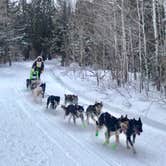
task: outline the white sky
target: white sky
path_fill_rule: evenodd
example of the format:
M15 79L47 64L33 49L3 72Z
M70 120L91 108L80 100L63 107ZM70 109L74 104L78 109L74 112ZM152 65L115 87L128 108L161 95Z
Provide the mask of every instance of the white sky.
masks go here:
M77 0L67 0L69 1L73 4L75 4ZM17 0L10 0L14 2L17 1L19 0ZM31 2L31 0L27 0L27 2ZM55 2L57 1L55 0L54 0Z

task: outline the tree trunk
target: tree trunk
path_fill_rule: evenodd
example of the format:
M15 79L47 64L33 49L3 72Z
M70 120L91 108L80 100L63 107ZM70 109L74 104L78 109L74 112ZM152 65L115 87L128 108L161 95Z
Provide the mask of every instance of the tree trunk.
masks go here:
M144 1L142 1L142 19L143 29L142 27L143 31L143 38L144 44L143 42L144 46L144 54L145 68L145 83L146 87L145 85L146 89L145 90L148 96L149 86L149 79L148 75L149 75L148 67L148 63L147 50L146 38L145 27L144 11ZM144 78L144 74L143 72L143 76Z
M156 81L158 82L156 86L157 86L157 90L160 91L160 84L159 69L159 54L157 53L159 53L158 49L159 51L158 47L159 48L158 33L156 18L156 0L152 0L153 12L153 23L154 35L155 43L154 41L155 47L155 67L154 65L155 69L155 78L159 80Z
M142 51L141 44L142 46L141 35L141 28L142 30L141 20L140 7L139 8L140 4L139 6L139 0L137 0L137 10L139 21L139 36L138 36L139 38L138 41L139 39L138 44L139 51L138 49L139 59L139 66L140 78L139 76L140 80L140 87L139 85L140 92L141 94L143 87L143 75L142 66L143 68L142 63Z
M123 65L123 81L125 84L128 80L128 62L127 57L126 42L126 36L125 29L124 14L124 0L121 1L122 5L121 15L122 27L122 51Z

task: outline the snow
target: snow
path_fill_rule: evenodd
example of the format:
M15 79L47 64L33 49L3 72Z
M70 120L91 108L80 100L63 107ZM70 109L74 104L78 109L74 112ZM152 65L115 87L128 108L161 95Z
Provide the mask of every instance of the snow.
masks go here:
M61 104L63 104L63 97L65 93L76 93L79 97L79 102L85 108L96 100L100 100L104 101L104 107L103 111L109 111L116 116L120 116L121 113L128 113L131 117L139 115L143 118L143 133L136 138L136 143L135 147L137 152L134 156L131 150L126 149L124 134L120 135L120 143L116 149L112 148L114 141L114 137L111 138L109 146L103 145L104 139L103 131L99 133L99 137L95 137L95 127L93 123L85 128L82 127L81 122L77 119L77 124L69 123L67 119L64 119L64 113L59 105L57 110L46 110L46 98L40 103L34 103L31 92L26 90L25 85L25 81L28 76L32 62L15 63L10 68L3 66L0 67L0 109L0 115L1 119L0 124L0 166L59 166L63 165L74 166L74 165L83 166L99 165L106 166L162 166L166 161L166 151L165 147L166 129L164 121L166 117L164 110L155 102L148 111L146 118L143 113L139 114L138 109L142 110L148 107L147 101L134 100L134 104L129 108L121 105L121 97L113 90L106 93L100 89L98 91L93 81L84 81L79 78L75 79L71 75L70 70L59 66L58 62L53 60L45 63L46 68L42 76L42 80L46 82L46 97L52 94L61 96ZM132 110L136 108L136 112Z
M137 117L141 116L142 117L148 121L156 121L155 125L160 125L166 128L166 116L165 112L166 108L166 100L164 103L162 99L161 97L160 99L160 94L157 94L156 90L152 91L149 93L150 97L149 98L144 94L140 94L138 89L137 91L135 87L131 86L127 87L129 88L116 88L113 83L112 86L110 81L110 89L105 89L105 84L104 87L97 87L96 81L94 77L88 77L88 74L86 74L86 78L82 79L83 75L84 75L82 69L77 68L78 70L74 69L73 66L67 69L59 66L57 71L57 67L51 71L53 72L55 77L58 77L59 81L66 87L68 87L68 89L72 89L76 94L83 96L91 101L95 102L96 100L103 101L108 110L112 110L113 108L113 112L123 113L124 114L125 113L129 115Z

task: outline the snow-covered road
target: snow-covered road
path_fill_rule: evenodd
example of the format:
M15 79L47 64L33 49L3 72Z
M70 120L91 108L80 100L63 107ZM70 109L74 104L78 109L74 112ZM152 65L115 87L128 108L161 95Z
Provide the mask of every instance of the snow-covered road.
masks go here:
M25 86L25 80L29 73L31 63L16 63L10 68L6 67L0 68L0 118L1 116L0 125L0 166L58 166L65 165L70 166L78 165L89 166L93 165L98 166L134 166L162 166L166 161L166 150L165 146L166 132L153 127L147 124L144 124L143 129L144 130L143 134L136 139L136 146L137 154L135 155L129 150L126 149L125 142L125 138L122 134L120 138L120 143L116 149L112 148L114 138L111 138L111 143L107 146L103 145L104 136L102 132L96 139L95 134L95 126L92 124L85 128L82 127L79 121L76 126L72 123L68 123L67 119L64 120L63 112L59 106L56 111L46 110L46 99L40 104L33 101L30 92L26 91ZM56 78L50 70L53 66L52 62L47 62L45 72L42 79L47 83L46 92L48 94L52 94L61 96L63 104L64 93L73 93L72 89L71 89ZM80 104L86 105L92 102L84 97L79 97Z

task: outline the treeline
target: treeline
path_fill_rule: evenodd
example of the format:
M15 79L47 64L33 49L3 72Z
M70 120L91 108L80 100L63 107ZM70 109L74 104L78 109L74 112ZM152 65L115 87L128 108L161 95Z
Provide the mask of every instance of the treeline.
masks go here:
M71 63L76 62L82 67L90 66L95 69L110 70L112 79L116 81L118 86L124 86L129 82L131 74L134 79L140 81L140 92L144 89L148 92L150 80L151 82L152 80L158 91L165 86L165 67L163 63L166 55L166 27L165 18L164 1L154 0L149 0L145 1L139 0L95 0L91 1L85 0L77 0L77 1L74 7L68 0L57 0L56 3L52 0L34 0L30 3L27 3L26 0L20 0L16 3L8 3L8 10L9 22L7 30L5 27L4 34L9 39L3 41L0 46L5 45L5 57L8 53L7 51L9 46L17 47L26 60L42 54L43 56L50 57L55 53L62 55L62 65L68 65ZM8 35L10 31L15 31L10 35Z
M164 20L165 15L164 12L164 6L162 1L154 0L143 1L141 0L99 0L87 1L79 0L77 2L75 11L70 18L68 30L68 42L66 50L67 55L65 62L69 64L72 60L78 62L81 66L85 66L89 65L97 67L98 69L111 70L112 79L116 80L118 85L121 86L129 82L130 73L132 74L135 80L139 77L140 83L140 91L145 88L148 92L149 86L149 82L153 81L159 91L161 88L161 83L165 83L165 68L162 63L163 60L166 55L166 40L165 34L166 32Z
M5 62L10 61L11 65L12 60L16 60L21 59L25 60L29 59L33 59L41 54L45 58L50 58L54 53L61 54L63 53L64 44L66 39L65 34L67 34L66 29L66 21L68 13L64 17L64 11L68 4L64 1L58 0L56 4L53 0L32 0L30 3L25 0L10 1L8 0L1 0L5 2L1 3L0 2L1 8L5 9L2 14L0 13L0 56L0 61ZM3 23L2 21L1 14L3 18Z

